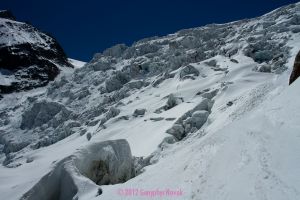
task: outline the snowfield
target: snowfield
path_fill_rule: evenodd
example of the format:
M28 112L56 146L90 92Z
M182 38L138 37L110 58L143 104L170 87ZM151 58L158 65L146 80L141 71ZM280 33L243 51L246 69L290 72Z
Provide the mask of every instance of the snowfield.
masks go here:
M69 58L68 60L75 68L79 68L83 67L86 63L84 62Z
M180 199L279 199L299 199L300 170L299 165L300 152L299 142L300 138L299 131L299 113L300 105L296 102L300 96L297 91L300 86L299 79L295 84L285 89L280 95L274 94L269 96L272 100L265 101L258 107L254 110L246 114L243 118L232 123L215 132L211 131L208 135L195 134L184 141L168 147L164 151L159 162L151 166L147 167L146 172L124 184L104 187L103 199L116 199L121 197L117 192L121 189L125 190L132 188L146 190L154 190L158 189L163 190L167 188L178 189L182 189L184 194ZM135 199L143 199L138 193ZM127 195L128 199L135 195Z
M63 71L59 77L47 87L24 92L5 95L0 102L0 160L3 164L0 168L0 194L3 199L75 199L79 200L102 199L146 199L273 200L300 200L300 92L300 79L288 87L288 81L294 59L300 48L300 4L296 3L276 10L261 17L219 25L210 25L199 28L185 30L160 38L151 38L140 41L129 47L118 45L94 56L93 60L86 64L71 59L76 71Z

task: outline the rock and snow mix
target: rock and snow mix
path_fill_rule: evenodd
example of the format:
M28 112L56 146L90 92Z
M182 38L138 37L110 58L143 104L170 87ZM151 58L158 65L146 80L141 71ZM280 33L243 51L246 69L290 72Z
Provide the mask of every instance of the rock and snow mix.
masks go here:
M68 67L72 67L67 58L62 48L55 39L48 34L42 32L28 23L18 22L10 11L0 11L0 90L0 94L4 94L22 91L44 86L57 77L61 70L69 70Z
M213 24L198 28L188 29L163 37L148 38L137 42L129 47L123 44L117 45L95 55L90 62L58 78L45 88L39 88L31 91L4 95L0 105L0 160L4 164L0 168L0 194L5 199L106 199L116 199L133 198L117 191L133 188L138 190L179 189L184 192L178 199L300 199L299 142L299 104L299 81L287 89L289 70L300 45L300 3L280 8L261 17L224 24ZM146 199L137 193L136 199Z

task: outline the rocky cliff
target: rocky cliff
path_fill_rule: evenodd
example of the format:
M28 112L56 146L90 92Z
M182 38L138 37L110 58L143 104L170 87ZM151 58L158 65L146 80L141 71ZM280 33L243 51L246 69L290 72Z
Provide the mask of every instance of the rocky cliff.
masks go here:
M60 72L60 67L73 67L68 61L63 49L55 39L47 34L40 31L31 25L26 23L15 21L15 18L10 11L1 11L0 14L0 88L0 94L10 93L27 90L47 85L49 81L53 81Z

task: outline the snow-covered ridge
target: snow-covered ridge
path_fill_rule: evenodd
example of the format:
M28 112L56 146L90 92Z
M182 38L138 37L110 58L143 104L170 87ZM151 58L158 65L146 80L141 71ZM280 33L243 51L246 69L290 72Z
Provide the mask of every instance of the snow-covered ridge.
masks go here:
M1 27L0 32L6 37L1 37L0 42L0 46L12 46L25 43L34 43L43 48L50 48L49 43L53 41L53 39L45 34L43 33L38 32L38 30L31 26L25 23L19 22L14 20L1 18Z
M75 67L73 68L79 68L83 67L86 63L87 62L84 62L77 60L69 58L70 59L68 59L70 63Z
M69 63L63 50L56 40L47 34L40 31L31 25L29 24L16 21L13 15L7 11L0 11L0 75L3 80L0 81L0 94L3 94L22 91L44 86L48 84L49 81L53 81L59 73L67 67L71 67L73 66Z
M291 4L258 18L225 24L216 24L185 30L163 37L148 38L137 42L130 47L120 44L95 55L93 59L82 67L61 77L46 87L27 92L5 95L0 104L0 147L3 165L0 169L0 191L4 198L11 199L33 199L41 194L36 188L46 187L47 193L55 196L60 193L50 189L49 184L62 180L48 174L64 173L60 166L68 166L68 178L72 191L68 189L55 187L60 192L71 195L68 199L116 199L133 198L117 192L129 188L151 190L167 188L183 190L183 195L179 199L281 199L298 199L300 180L297 155L299 148L297 102L299 95L295 94L300 82L287 89L290 68L300 45L300 4ZM126 138L130 147L136 176L122 184L99 186L87 174L100 172L91 170L75 172L70 158L78 155L78 151L89 152L90 146L94 146L108 140L112 141ZM110 155L119 155L112 147L107 146L102 150ZM143 195L135 199L146 199ZM277 149L278 145L282 145L282 149Z

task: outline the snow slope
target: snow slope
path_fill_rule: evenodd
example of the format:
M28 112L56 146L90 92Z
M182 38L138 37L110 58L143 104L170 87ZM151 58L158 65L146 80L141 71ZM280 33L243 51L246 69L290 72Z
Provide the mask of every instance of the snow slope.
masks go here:
M161 156L163 157L157 164L147 167L146 172L135 178L121 185L108 186L102 187L104 190L103 195L100 199L123 199L122 197L130 199L144 199L140 190L163 190L170 188L176 190L181 189L183 194L179 199L252 199L270 199L274 200L291 199L299 199L300 195L299 187L300 183L300 159L299 111L300 107L299 103L300 95L298 91L300 86L300 79L297 82L284 90L280 95L274 94L270 94L267 98L273 98L265 101L256 109L246 114L243 118L232 123L222 128L222 130L211 132L207 135L203 136L196 134L185 141L168 147ZM131 188L139 190L135 195L121 195L117 193L120 189L124 191ZM153 199L166 199L165 196L161 198L157 195Z
M213 25L181 31L161 38L152 38L139 41L131 47L118 45L94 56L93 60L72 72L67 73L48 86L27 92L5 95L0 104L1 117L0 124L0 160L4 162L0 169L0 191L2 199L19 199L36 184L47 184L40 178L57 170L57 163L102 141L124 139L128 141L133 156L149 158L149 163L143 167L142 173L124 183L98 186L73 166L66 165L78 189L74 199L238 199L299 199L300 194L299 147L299 122L298 105L300 81L288 87L288 80L294 58L300 46L300 34L297 30L300 26L300 3L280 8L259 18L244 20L223 25ZM166 132L180 122L188 112L192 112L204 102L210 102L198 111L208 113L208 117L200 128L191 129L185 124L181 140ZM144 115L134 117L135 109L146 109ZM176 105L169 106L170 93L175 96ZM172 197L166 190L178 191ZM103 193L97 197L98 187L102 188Z
M68 59L71 64L76 68L80 68L82 67L87 63L85 62L79 61L74 59L68 58L70 59Z

